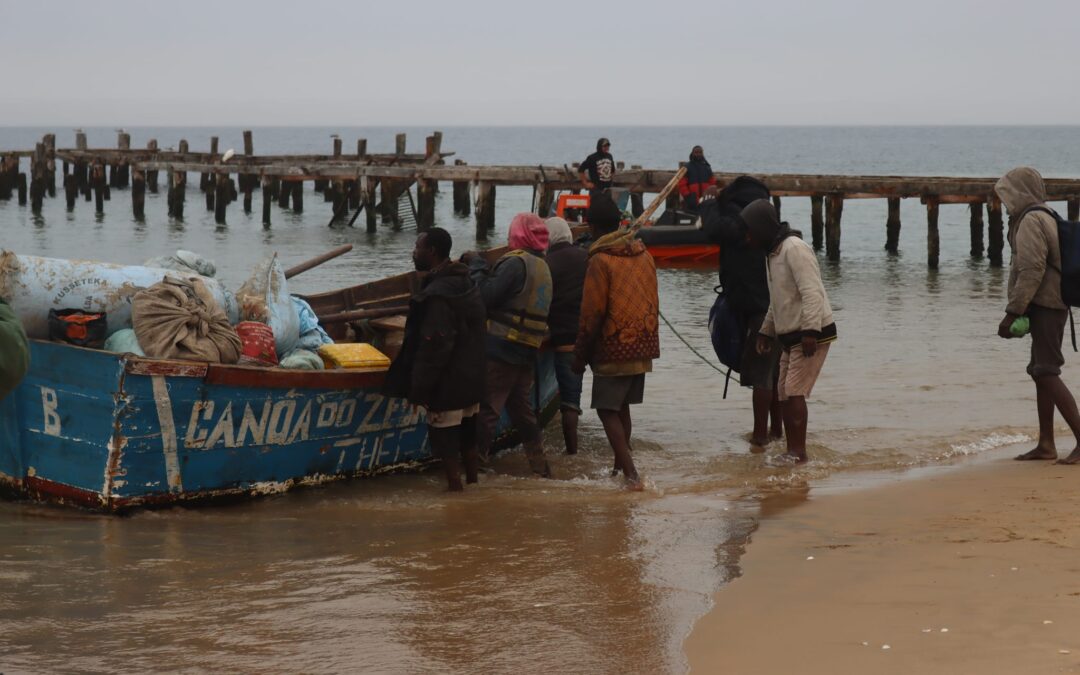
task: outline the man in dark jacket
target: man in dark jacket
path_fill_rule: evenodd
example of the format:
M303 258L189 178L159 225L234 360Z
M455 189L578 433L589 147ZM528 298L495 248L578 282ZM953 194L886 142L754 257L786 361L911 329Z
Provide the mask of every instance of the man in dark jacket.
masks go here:
M770 197L768 188L761 182L749 177L740 177L718 194L714 186L705 190L699 211L703 228L721 249L719 279L725 297L731 308L738 314L745 329L743 348L738 370L741 386L752 388L754 424L751 440L752 450L760 450L773 438L780 438L783 434L781 407L777 394L776 382L781 349L775 348L763 354L757 354L756 339L769 306L770 299L766 271L766 254L748 243L746 225L739 215L743 207L756 200Z
M549 245L546 259L552 276L553 294L549 315L549 325L552 347L555 353L555 371L559 389L562 427L567 454L576 454L578 447L577 427L581 410L580 403L583 380L582 374L573 372L573 351L577 336L585 277L588 264L588 252L584 247L574 245L572 232L567 222L558 216L546 220L549 233Z
M591 154L580 164L578 168L582 186L594 195L607 191L612 187L612 183L616 170L616 164L610 152L611 142L606 138L600 138L597 142L595 152Z
M442 228L432 228L418 236L413 253L416 270L428 273L421 283L421 290L411 298L401 353L389 369L383 391L386 395L407 397L409 401L426 409L429 441L434 455L442 460L450 491L463 491L460 474L459 454L464 462L467 483L476 483L478 478L478 456L476 444L476 417L483 394L485 369L484 332L485 311L479 292L471 281L466 265L448 260L453 239Z
M27 337L21 323L4 300L0 298L0 399L6 397L19 383L28 370L30 359Z
M716 186L717 181L711 166L705 158L702 146L694 146L689 157L689 161L686 165L687 172L679 182L678 189L683 201L683 206L687 211L697 212L699 205L708 189Z
M541 430L533 407L535 372L539 348L548 334L548 317L552 295L552 281L550 271L543 257L549 241L545 222L536 214L520 213L512 219L508 234L509 251L491 267L478 254L468 253L462 258L470 264L472 278L476 282L488 314L486 343L487 367L485 395L481 406L478 433L480 453L486 460L491 451L499 418L505 409L522 440L532 473L551 478L551 470L544 453Z

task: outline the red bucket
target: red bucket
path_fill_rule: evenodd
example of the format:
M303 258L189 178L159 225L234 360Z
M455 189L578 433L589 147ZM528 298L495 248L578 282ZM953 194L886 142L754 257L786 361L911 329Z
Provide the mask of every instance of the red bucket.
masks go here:
M273 332L267 324L251 321L245 321L237 324L235 329L241 340L242 344L241 356L239 362L241 364L268 366L276 366L278 363Z

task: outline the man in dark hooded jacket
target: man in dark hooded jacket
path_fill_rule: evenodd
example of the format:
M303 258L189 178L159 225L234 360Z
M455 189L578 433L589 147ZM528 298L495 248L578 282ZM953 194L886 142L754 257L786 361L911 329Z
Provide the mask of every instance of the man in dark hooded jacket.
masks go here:
M1009 217L1008 239L1013 251L1007 290L1008 300L1006 315L999 324L998 335L1004 338L1019 337L1011 332L1010 327L1021 316L1028 317L1032 342L1027 372L1036 384L1039 439L1035 448L1016 457L1017 460L1053 460L1057 458L1053 424L1055 408L1060 412L1076 438L1077 446L1060 464L1080 464L1080 416L1074 396L1060 376L1064 358L1061 347L1068 313L1061 291L1061 256L1056 219L1048 212L1044 180L1034 168L1019 167L1009 172L996 183L994 190L1007 209Z
M428 273L421 283L421 290L411 298L402 349L387 375L383 393L389 396L407 397L410 402L425 408L431 446L434 455L442 460L450 491L462 491L460 456L464 462L467 483L476 483L478 479L478 455L476 443L476 417L483 395L486 366L484 342L486 313L478 290L470 279L468 266L448 259L452 244L451 235L441 228L432 228L418 236L413 253L416 270Z
M730 309L737 313L745 329L738 371L740 385L752 389L754 423L751 438L751 452L760 452L771 438L781 438L783 433L781 408L776 387L779 368L780 353L779 344L762 355L756 351L756 340L769 307L770 298L766 270L766 253L749 244L747 227L740 215L741 210L754 201L771 197L767 186L752 177L740 176L718 194L714 188L705 191L699 212L703 229L720 248L719 281Z

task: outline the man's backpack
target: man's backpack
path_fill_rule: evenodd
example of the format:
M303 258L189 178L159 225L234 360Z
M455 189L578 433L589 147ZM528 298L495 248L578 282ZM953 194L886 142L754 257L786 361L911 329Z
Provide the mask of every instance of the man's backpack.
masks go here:
M1080 307L1080 222L1072 221L1062 217L1054 210L1045 206L1034 206L1029 211L1037 210L1047 213L1053 217L1057 225L1061 267L1058 271L1061 278L1061 284L1060 288L1063 302L1070 307L1070 326L1074 351L1078 351L1074 324L1071 311L1071 307Z

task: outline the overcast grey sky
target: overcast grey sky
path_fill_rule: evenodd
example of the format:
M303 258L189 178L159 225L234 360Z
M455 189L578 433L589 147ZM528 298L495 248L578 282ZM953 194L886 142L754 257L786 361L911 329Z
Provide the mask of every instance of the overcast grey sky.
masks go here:
M606 3L558 0L536 3L485 0L352 2L302 1L208 2L0 0L0 42L5 59L0 75L0 125L543 125L606 124L693 125L764 124L1075 124L1080 120L1080 0L862 0L623 1Z

